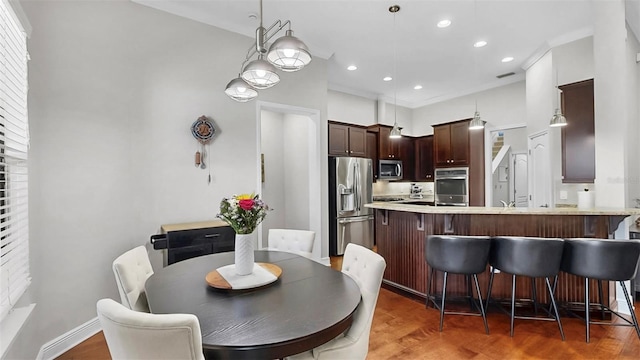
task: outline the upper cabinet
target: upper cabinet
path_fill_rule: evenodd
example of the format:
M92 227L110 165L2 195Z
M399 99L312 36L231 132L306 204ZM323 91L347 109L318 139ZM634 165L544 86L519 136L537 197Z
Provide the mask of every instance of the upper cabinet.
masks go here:
M415 172L414 177L416 181L433 181L434 169L434 160L433 135L416 138L414 141L415 153Z
M436 167L444 167L469 166L469 135L468 120L461 121L433 126L434 130L434 161Z
M365 127L361 127L331 122L328 123L328 140L329 144L328 149L328 154L332 156L343 156L366 157L367 132Z
M562 103L563 113L567 120L567 125L561 129L562 146L562 167L563 183L593 183L595 178L595 134L594 111L594 83L593 79L565 85L559 87L562 91Z
M469 206L484 206L485 202L484 147L484 130L469 130L469 119L434 126L433 146L435 167L469 167Z
M381 125L374 125L379 129L378 138L378 155L379 159L400 159L400 147L402 138L398 139L393 139L389 138L392 127Z

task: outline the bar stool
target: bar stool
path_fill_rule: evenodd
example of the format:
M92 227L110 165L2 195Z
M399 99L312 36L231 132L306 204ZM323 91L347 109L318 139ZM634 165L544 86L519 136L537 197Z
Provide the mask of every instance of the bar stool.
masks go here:
M427 293L426 306L431 300L440 313L439 331L442 331L443 326L444 314L473 315L482 315L486 334L489 334L485 310L478 282L477 274L485 271L487 263L491 242L489 237L471 236L451 236L429 235L425 241L425 258L431 269L428 275L427 284ZM469 299L479 309L480 313L444 312L445 306L447 279L449 273L466 275L469 286ZM431 284L436 270L444 272L444 276L441 302L439 306L435 300L435 296L431 296ZM479 301L479 306L473 301L469 276L473 277Z
M633 326L640 339L640 328L624 281L634 278L637 272L640 259L640 240L577 238L565 240L564 251L561 267L562 271L579 276L585 277L585 312L586 342L590 342L590 324L626 326ZM624 320L628 324L616 324L605 322L590 321L589 279L597 279L599 284L601 280L608 281L619 281L632 316L632 321L630 321L608 307L602 304L602 295L600 295L600 307L605 308L613 314Z
M487 308L491 293L496 269L512 275L510 326L510 337L514 336L514 319L549 320L554 319L534 317L515 316L516 276L526 276L534 278L543 277L545 280L560 333L563 341L565 338L553 292L548 277L555 277L559 271L562 258L564 240L557 238L511 237L493 237L491 243L491 249L489 257L489 263L492 267L487 296ZM551 317L555 316L549 313Z

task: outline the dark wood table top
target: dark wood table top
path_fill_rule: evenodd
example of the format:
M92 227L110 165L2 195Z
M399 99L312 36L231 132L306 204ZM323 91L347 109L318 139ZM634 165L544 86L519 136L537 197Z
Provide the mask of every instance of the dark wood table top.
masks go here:
M179 262L159 270L148 279L145 287L151 313L191 313L198 317L201 328L204 353L207 358L252 359L270 359L281 358L309 350L330 340L346 330L350 326L361 297L357 284L349 277L336 270L295 254L275 251L255 251L255 261L277 264L282 270L282 275L277 281L264 287L248 290L222 290L209 287L204 278L211 271L234 262L234 252L221 253L203 256Z

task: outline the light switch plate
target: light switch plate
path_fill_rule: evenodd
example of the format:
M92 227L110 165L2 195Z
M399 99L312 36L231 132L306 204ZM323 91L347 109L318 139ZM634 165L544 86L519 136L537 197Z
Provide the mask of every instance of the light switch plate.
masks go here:
M568 196L567 191L562 190L559 192L559 196L561 200L567 200Z

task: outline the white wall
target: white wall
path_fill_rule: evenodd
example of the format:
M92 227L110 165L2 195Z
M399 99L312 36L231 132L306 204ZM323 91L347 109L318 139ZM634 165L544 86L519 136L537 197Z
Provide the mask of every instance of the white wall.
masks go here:
M256 103L238 104L222 93L226 83L235 76L251 39L125 1L37 1L21 3L34 30L28 44L31 57L29 107L31 127L30 190L30 210L31 258L33 282L25 298L38 304L23 331L7 354L7 358L34 358L43 344L95 317L95 302L102 297L119 298L111 269L111 260L132 247L148 243L150 235L157 233L161 224L213 219L223 196L255 191L258 177ZM311 64L300 72L283 74L281 84L260 94L260 100L319 110L324 125L320 126L321 171L326 174L326 106L327 102L326 61L315 57ZM220 131L209 147L208 170L195 168L193 158L197 146L189 130L190 124L203 114L213 119ZM320 179L322 226L327 229L327 179ZM211 184L206 183L210 169L212 178Z
M412 116L412 130L414 136L428 135L434 133L431 125L472 118L475 112L476 100L479 111L483 120L487 121L487 131L494 127L499 127L507 125L524 124L526 119L525 96L525 83L521 81L508 85L453 99L424 107L414 109Z
M402 106L397 106L397 114L395 111L395 107L393 103L389 103L384 100L374 100L333 90L328 91L328 119L353 124L367 126L377 124L393 126L396 119L402 130L402 135L414 135L412 119L412 110Z
M528 134L532 134L549 129L549 121L557 104L557 95L554 87L555 83L553 74L552 52L548 52L543 56L539 60L526 70L526 120Z
M366 126L376 124L377 122L377 105L376 101L366 98L332 90L328 90L328 104L327 109L328 119L341 122Z

